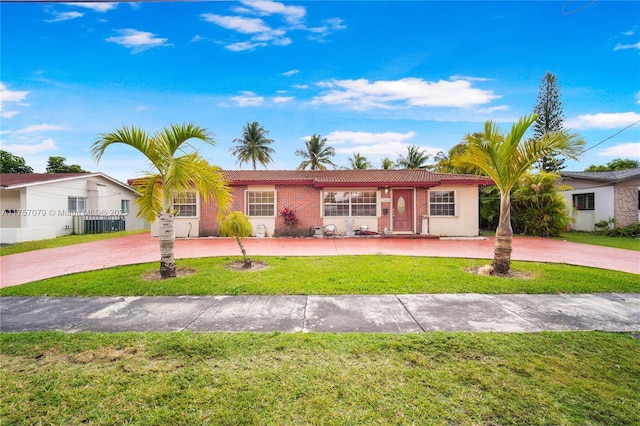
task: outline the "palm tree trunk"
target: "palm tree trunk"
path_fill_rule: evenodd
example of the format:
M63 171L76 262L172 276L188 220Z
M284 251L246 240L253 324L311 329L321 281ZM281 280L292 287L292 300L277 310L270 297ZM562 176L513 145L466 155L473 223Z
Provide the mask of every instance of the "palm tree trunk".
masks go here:
M495 274L508 274L510 266L512 247L512 241L513 233L511 224L510 213L511 205L509 192L503 193L501 190L500 211L499 223L496 232L496 239L494 253L493 266Z
M175 235L174 220L173 215L167 212L162 212L159 216L159 230L160 252L161 257L160 264L160 273L162 279L176 277L176 268L174 256Z
M236 235L236 240L241 250L243 257L243 269L247 269L251 267L251 261L247 258L246 251L241 241L240 237Z

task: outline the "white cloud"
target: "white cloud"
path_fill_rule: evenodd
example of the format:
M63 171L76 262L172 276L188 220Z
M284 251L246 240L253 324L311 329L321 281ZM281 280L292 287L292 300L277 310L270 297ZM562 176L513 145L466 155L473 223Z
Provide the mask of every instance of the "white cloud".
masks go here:
M335 80L317 83L321 87L330 89L320 96L314 97L312 104L322 104L345 105L353 109L386 108L393 108L401 106L452 107L465 108L485 104L499 97L491 91L474 88L469 80L462 80L429 82L419 78L404 78L399 80L389 81L382 80L373 82L365 79L351 80Z
M0 117L5 118L10 118L18 114L18 111L5 111L5 103L9 102L18 103L24 100L27 96L29 92L27 91L14 91L8 90L6 86L0 81Z
M346 29L347 27L344 22L341 18L331 18L323 21L321 26L305 28L309 31L315 35L309 38L316 40L321 40L328 35L335 31L340 30Z
M629 49L640 49L640 42L636 42L638 43L630 44L619 44L621 43L616 44L616 45L613 50L615 51Z
M271 28L265 24L264 20L257 18L249 18L234 16L225 16L207 13L200 16L207 22L213 23L224 28L239 32L245 34L251 34L271 31Z
M632 112L628 112L626 113L602 113L581 115L574 119L567 120L566 127L578 129L583 128L589 128L612 129L623 127L632 124L640 119L640 114Z
M309 89L310 86L305 84L302 85L299 84L291 86L297 89Z
M254 93L249 91L245 91L239 96L231 97L231 100L235 102L237 106L242 107L261 106L264 102L264 97L258 96Z
M292 76L299 73L300 71L297 69L293 69L282 73L283 76Z
M608 148L602 151L598 152L598 156L616 157L629 158L640 158L640 141L635 143L629 143L616 145Z
M90 9L97 12L106 12L117 8L118 3L112 2L97 2L91 1L89 2L65 3L66 5L80 7Z
M46 151L57 149L55 142L50 137L38 144L9 144L3 145L3 149L12 153L12 154L21 156L23 155L34 154Z
M35 125L29 126L25 128L17 130L11 132L11 134L27 134L40 132L53 131L65 130L66 127L58 125L42 124L38 124L40 125Z
M638 104L640 104L640 91L636 93L636 99Z
M326 136L327 140L332 144L343 144L348 143L361 145L361 144L384 143L404 142L415 137L416 133L412 131L406 133L388 132L377 133L365 132L343 131L335 131Z
M169 39L156 37L156 35L149 32L141 31L133 29L122 29L117 31L122 35L107 38L106 41L113 42L121 45L132 50L132 53L138 53L154 47L164 46L168 46L167 40Z
M267 43L255 43L246 41L244 42L239 42L230 44L226 46L225 45L225 49L236 52L239 51L251 50L255 50L258 47L262 47L267 45Z
M286 103L291 101L295 98L293 97L278 96L273 98L273 102L278 103Z
M84 16L84 14L76 11L71 11L69 12L54 12L52 13L56 16L54 18L45 20L47 22L51 23L56 22L60 22L74 19L79 18Z
M253 12L263 15L271 15L276 14L283 15L285 21L291 24L297 24L304 19L307 10L301 6L288 6L282 3L278 2L262 0L244 0L240 2L249 8L243 8L244 11Z

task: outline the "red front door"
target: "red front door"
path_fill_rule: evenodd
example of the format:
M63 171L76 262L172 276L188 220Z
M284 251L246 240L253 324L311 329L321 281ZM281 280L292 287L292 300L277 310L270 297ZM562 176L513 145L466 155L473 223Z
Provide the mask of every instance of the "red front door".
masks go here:
M413 232L413 192L409 189L401 189L399 190L393 190L393 203L392 207L393 217L392 232Z

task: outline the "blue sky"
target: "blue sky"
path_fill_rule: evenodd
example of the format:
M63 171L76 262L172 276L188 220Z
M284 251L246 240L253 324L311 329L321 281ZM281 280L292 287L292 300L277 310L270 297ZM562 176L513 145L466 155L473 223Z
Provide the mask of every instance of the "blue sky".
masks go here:
M205 159L226 169L239 169L229 150L248 122L259 121L275 141L272 169L294 169L302 160L293 154L311 134L321 134L337 152L335 163L346 167L353 152L358 152L378 167L383 156L395 159L413 144L434 155L460 142L465 134L481 130L486 119L496 121L505 132L516 119L532 112L543 76L550 70L558 79L567 127L581 134L589 149L578 162L569 161L567 170L582 170L590 164L604 164L616 157L640 159L640 123L612 136L640 120L640 1L498 1L494 2L380 1L239 1L104 3L0 2L1 26L1 148L21 156L38 172L44 172L48 156L65 156L68 163L125 180L148 168L142 157L132 149L111 147L98 165L90 158L89 147L99 134L133 124L154 132L172 123L193 122L210 130L218 144L212 147L196 143Z

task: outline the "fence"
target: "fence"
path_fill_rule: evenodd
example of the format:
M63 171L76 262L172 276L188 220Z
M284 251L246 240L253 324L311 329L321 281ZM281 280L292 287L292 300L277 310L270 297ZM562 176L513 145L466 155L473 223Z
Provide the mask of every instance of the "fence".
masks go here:
M77 215L73 217L73 232L76 234L92 234L113 232L126 230L126 225L125 216L108 216L86 215Z

